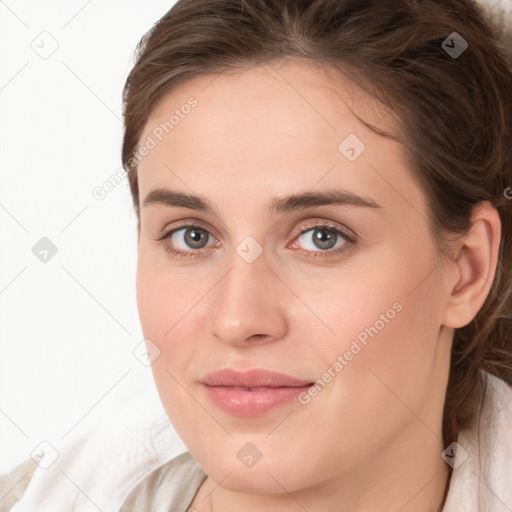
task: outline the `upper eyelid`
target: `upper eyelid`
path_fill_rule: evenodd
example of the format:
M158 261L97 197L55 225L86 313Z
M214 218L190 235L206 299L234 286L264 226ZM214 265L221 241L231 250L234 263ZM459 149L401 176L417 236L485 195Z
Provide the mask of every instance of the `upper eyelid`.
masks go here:
M350 240L354 240L358 237L352 230L340 224L333 221L314 221L310 223L299 224L299 228L300 230L298 234L301 234L312 229L320 227L337 231Z
M196 227L200 228L206 231L213 236L210 229L205 225L204 225L198 220L189 221L186 220L176 226L170 227L166 227L161 231L161 235L164 237L170 234L179 230L187 228Z

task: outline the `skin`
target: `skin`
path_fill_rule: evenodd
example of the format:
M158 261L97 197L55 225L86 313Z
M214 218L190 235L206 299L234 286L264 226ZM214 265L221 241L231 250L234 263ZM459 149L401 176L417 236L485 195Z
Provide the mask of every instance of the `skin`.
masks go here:
M161 401L176 430L208 476L191 505L198 511L374 511L437 512L444 490L449 468L442 458L442 415L454 329L470 322L484 302L494 276L501 227L497 211L485 202L475 211L471 231L452 244L450 259L439 261L426 221L428 214L426 198L407 166L402 146L378 136L359 122L348 107L384 130L393 128L393 116L372 98L339 76L336 81L309 63L290 60L231 73L193 78L172 90L151 114L140 141L193 95L199 103L139 164L140 214L137 278L137 300L143 333L161 352L151 366ZM199 379L221 367L270 369L315 382L345 353L360 332L373 325L396 301L403 307L307 405L294 401L256 418L233 417L219 409L208 400ZM269 213L271 197L341 188L372 199L381 209L349 205L325 205L276 214ZM146 196L158 186L199 195L211 202L214 213L157 204L142 206ZM195 222L210 235L202 248L186 245L185 228L164 241L156 241L163 230L178 229L183 220ZM314 227L325 223L357 235L355 244L338 235L333 250L314 245ZM367 147L352 163L337 148L349 134L355 134ZM255 239L263 252L249 264L235 250L248 235ZM260 460L248 469L236 454L249 441L263 454ZM165 251L169 247L195 253L181 259ZM345 243L345 251L338 255L332 253Z

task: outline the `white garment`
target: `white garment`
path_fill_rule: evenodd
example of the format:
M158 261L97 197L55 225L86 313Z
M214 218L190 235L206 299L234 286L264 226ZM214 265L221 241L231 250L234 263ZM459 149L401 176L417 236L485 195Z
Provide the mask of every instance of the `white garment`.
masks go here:
M155 405L142 420L125 422L125 429L119 430L119 422L111 429L105 427L75 439L57 461L48 469L37 468L22 500L12 507L11 512L99 512L118 512L132 490L143 488L148 481L159 481L154 475L182 475L181 479L172 478L174 491L190 499L200 485L202 471L190 457L175 458L186 451L186 447L174 432L161 405ZM512 388L496 377L486 374L488 378L488 390L479 427L460 433L458 440L463 449L458 449L452 463L454 467L449 492L443 512L512 512ZM136 400L125 404L125 418L133 418L138 410ZM139 509L143 512L166 510L180 510L180 508L164 509L161 501L150 508ZM190 502L184 502L182 512ZM147 400L142 395L137 400ZM163 423L166 427L158 428Z
M479 427L468 431L461 431L457 441L467 452L459 451L455 457L452 481L443 512L512 512L512 388L503 381L487 373L489 394L484 403Z
M35 471L22 499L11 508L9 512L100 512L118 512L132 489L153 470L187 450L185 446L172 427L157 394L155 387L144 386L144 371L138 371L136 379L140 380L141 387L133 391L131 395L112 408L111 414L98 424L91 424L70 435L63 444L58 447L60 454L56 461L46 469L38 467ZM4 512L0 500L0 512Z

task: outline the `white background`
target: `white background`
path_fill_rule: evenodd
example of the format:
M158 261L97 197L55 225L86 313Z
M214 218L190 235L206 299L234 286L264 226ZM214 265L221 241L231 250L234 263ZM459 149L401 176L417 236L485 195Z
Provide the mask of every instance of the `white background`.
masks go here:
M118 397L153 385L151 371L135 358L132 351L142 338L135 300L136 222L126 178L100 201L91 192L119 171L122 136L122 87L133 62L133 52L140 37L175 3L168 0L136 1L19 1L0 1L0 243L0 473L27 459L40 441L47 440L57 448L79 429L72 427L104 418ZM59 251L44 264L32 252L32 248L42 237L48 237ZM58 44L57 50L46 59L34 51L49 51Z
M121 171L120 155L122 138L121 94L124 81L133 64L133 51L141 36L175 3L169 0L142 2L114 0L32 1L0 0L0 241L0 472L5 472L27 458L43 439L58 447L83 426L104 419L119 400L146 388L157 397L150 371L132 353L142 338L135 300L136 222L126 178L100 201L93 196L93 190ZM59 251L44 264L31 251L43 236L49 238ZM500 7L512 7L512 0L501 0ZM44 54L55 47L53 55ZM499 0L488 0L492 6Z

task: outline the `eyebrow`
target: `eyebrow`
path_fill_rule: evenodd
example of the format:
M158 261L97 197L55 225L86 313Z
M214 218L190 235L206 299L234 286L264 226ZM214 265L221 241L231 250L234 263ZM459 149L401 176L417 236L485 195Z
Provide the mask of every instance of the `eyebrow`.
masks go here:
M276 214L326 205L348 205L371 208L377 210L383 210L383 207L370 198L361 196L346 190L331 189L325 191L300 193L280 198L273 198L269 209L270 213ZM169 207L181 207L210 213L215 215L214 209L208 200L204 197L171 190L162 188L156 188L147 195L143 203L143 207L151 205L161 205Z

